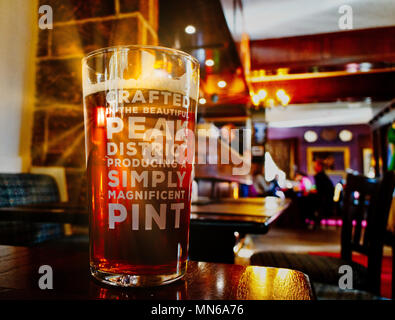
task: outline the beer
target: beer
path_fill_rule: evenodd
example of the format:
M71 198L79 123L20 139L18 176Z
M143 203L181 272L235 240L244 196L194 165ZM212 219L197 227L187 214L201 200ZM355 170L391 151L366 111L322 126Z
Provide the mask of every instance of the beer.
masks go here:
M106 82L84 88L85 123L90 212L90 262L92 275L106 283L123 286L155 285L174 281L185 273L188 254L188 244L194 152L194 133L196 114L196 98L185 90L181 90L170 81L155 85L155 79L151 82L141 82L145 87L136 87L136 81L113 85Z

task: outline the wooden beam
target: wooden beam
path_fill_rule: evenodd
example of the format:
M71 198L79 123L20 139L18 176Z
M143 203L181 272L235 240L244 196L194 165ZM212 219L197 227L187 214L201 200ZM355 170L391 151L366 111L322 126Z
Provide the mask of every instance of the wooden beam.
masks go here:
M395 63L395 27L381 27L371 29L353 30L330 33L282 38L251 41L251 60L252 69L273 69L281 67L288 67L292 68L314 66L343 65L352 62L358 62Z

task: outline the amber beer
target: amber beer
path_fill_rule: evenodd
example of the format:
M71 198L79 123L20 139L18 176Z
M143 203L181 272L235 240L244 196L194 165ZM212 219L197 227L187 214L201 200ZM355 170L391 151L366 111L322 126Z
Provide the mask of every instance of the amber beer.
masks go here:
M84 101L90 212L90 262L92 275L104 283L122 286L149 286L167 283L182 277L186 271L191 200L191 193L194 152L194 135L198 78L198 63L188 55L171 49L131 46L106 49L85 58L83 65L86 73L91 69L86 60L97 59L91 63L97 67L98 55L107 55L100 71L107 74L101 78L95 74L92 81L87 73L84 74ZM171 65L175 62L174 73ZM97 82L98 77L104 81Z

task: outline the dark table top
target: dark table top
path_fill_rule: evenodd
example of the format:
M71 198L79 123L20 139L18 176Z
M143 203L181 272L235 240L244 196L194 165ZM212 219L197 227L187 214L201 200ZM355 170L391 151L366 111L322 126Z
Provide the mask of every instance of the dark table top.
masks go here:
M208 226L248 233L266 233L268 226L289 206L289 200L281 200L277 198L268 197L266 198L251 198L229 199L221 199L220 201L197 204L193 204L191 211L191 226ZM0 208L0 221L17 221L71 223L83 225L89 225L88 208L83 206L69 203L47 203L43 204L30 205Z
M205 299L210 300L274 300L285 299L290 300L313 299L313 293L307 276L297 271L285 269L210 263L189 261L185 278L168 285L150 288L134 288L130 289L110 287L99 283L89 275L88 250L77 247L24 247L0 246L0 299L113 299L186 300L190 299L195 300ZM53 272L53 290L40 290L38 284L39 278L43 275L38 272L41 265L50 265Z

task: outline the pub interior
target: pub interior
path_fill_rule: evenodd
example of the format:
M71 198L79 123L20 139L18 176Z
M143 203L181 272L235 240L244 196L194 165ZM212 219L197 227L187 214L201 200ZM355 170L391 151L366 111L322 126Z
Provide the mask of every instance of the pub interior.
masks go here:
M87 299L246 299L391 300L395 293L394 266L395 236L395 41L395 2L391 0L283 0L33 0L2 0L0 4L0 70L0 299L52 299L56 298ZM187 274L172 284L132 291L100 284L89 275L89 212L91 203L86 161L81 58L93 50L122 45L164 46L188 53L200 62L200 78L194 134L194 176L189 196L191 201ZM54 277L54 290L41 290L39 266L51 266ZM158 241L157 247L165 249L166 241Z

